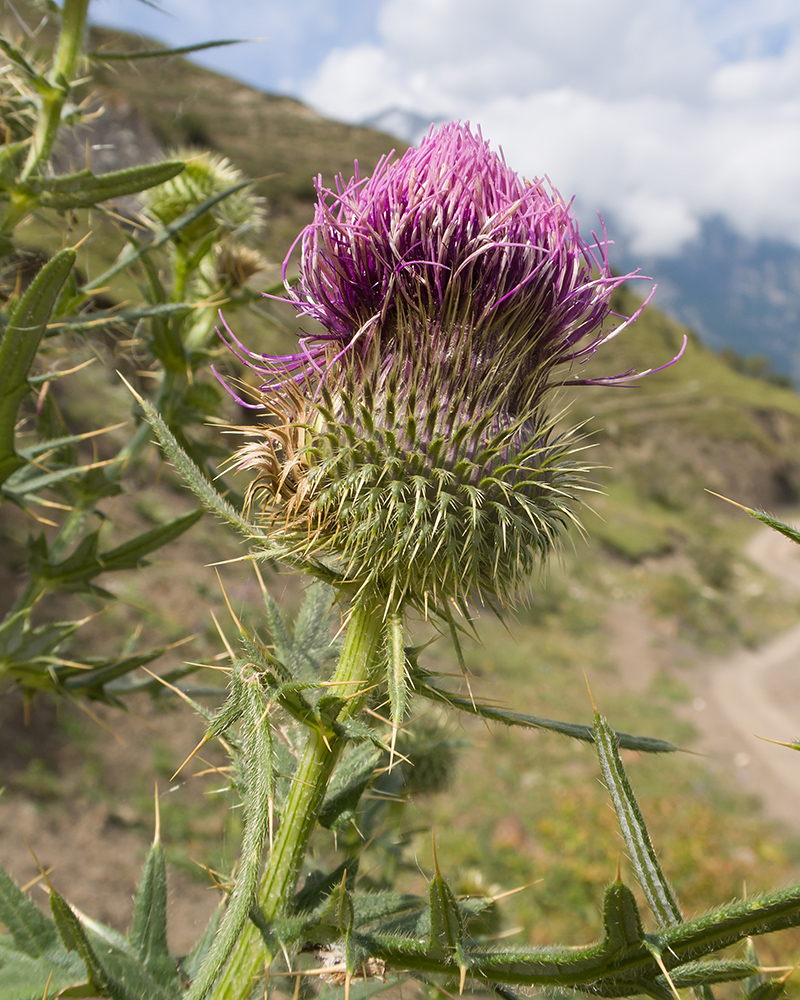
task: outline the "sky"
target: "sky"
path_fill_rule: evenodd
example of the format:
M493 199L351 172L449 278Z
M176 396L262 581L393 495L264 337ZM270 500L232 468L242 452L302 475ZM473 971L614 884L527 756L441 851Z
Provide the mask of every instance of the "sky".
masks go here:
M566 198L575 196L579 218L595 222L598 209L621 231L633 253L674 255L698 233L703 218L721 216L744 237L782 239L800 247L800 2L791 0L557 0L297 0L94 0L89 12L94 22L141 31L173 46L228 36L259 40L199 55L197 60L262 89L299 98L329 117L357 124L394 107L436 121L459 118L480 126L485 137L503 149L508 164L529 178L547 176Z

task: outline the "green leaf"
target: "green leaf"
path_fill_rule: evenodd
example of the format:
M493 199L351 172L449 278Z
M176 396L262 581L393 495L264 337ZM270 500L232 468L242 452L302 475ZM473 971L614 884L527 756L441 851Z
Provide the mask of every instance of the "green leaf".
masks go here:
M204 513L200 508L187 514L179 516L161 525L157 526L114 548L100 553L98 559L104 571L139 568L146 556L176 539L196 523Z
M88 168L72 174L48 178L36 178L28 182L25 188L42 207L60 210L90 208L101 202L137 193L167 181L181 172L186 164L179 161L167 161L159 163L140 165L95 176Z
M336 644L330 641L330 611L335 602L335 594L331 587L321 582L316 582L307 589L305 598L294 625L292 640L292 651L289 660L293 668L299 669L303 666L310 666L315 675L320 673L322 662L336 655Z
M327 904L327 899L336 888L341 885L342 880L346 875L346 885L352 890L358 870L359 862L357 858L348 858L331 871L324 871L317 869L309 873L302 888L294 895L290 910L295 913L302 913L319 911L320 916L324 911Z
M99 530L86 535L69 557L55 564L50 561L41 539L31 548L31 573L34 578L41 581L48 589L69 592L85 590L94 578L103 573L138 568L146 564L145 557L181 535L202 516L203 510L196 510L154 528L110 550L98 552Z
M437 870L429 888L430 912L430 934L429 953L434 956L445 958L454 955L460 951L463 942L464 930L461 914L453 894L443 877Z
M12 179L10 175L14 168L13 163L14 158L26 150L30 143L31 139L26 139L17 142L4 144L0 149L0 176L7 182ZM0 186L3 186L1 181Z
M69 989L85 978L85 970L82 962L76 954L63 951L34 959L24 954L4 949L0 937L0 1000L39 1000L43 998L66 997L78 995ZM93 995L83 987L81 995L87 997Z
M35 70L26 57L25 53L18 47L14 45L6 38L0 35L0 49L6 56L27 78L41 96L49 98L58 95L62 92L43 76Z
M786 980L783 978L779 979L768 980L760 984L745 994L742 1000L778 1000L786 991Z
M30 622L30 608L23 608L18 611L8 615L0 625L0 663L6 669L24 668L27 663L39 660L44 656L51 654L62 642L71 637L80 625L79 621L47 623L33 628Z
M149 850L134 902L133 926L130 937L131 944L146 969L163 985L171 979L178 986L175 965L170 955L167 944L167 888L165 855L160 839L156 839Z
M35 465L21 467L8 477L2 488L5 494L18 503L27 498L34 498L42 490L51 489L66 481L77 479L92 471L91 467L79 465L70 466L51 472L41 473Z
M25 463L14 451L15 428L19 404L29 390L27 378L56 300L75 262L75 249L67 248L56 254L38 273L23 296L9 311L8 322L0 340L0 485L14 472Z
M105 52L101 50L92 50L86 54L89 59L100 62L119 61L126 61L182 55L217 47L239 44L248 41L248 39L228 39L224 40L217 40L172 48L142 50L134 52Z
M617 750L617 738L604 718L595 711L594 723L595 745L601 768L637 878L660 926L667 927L680 922L682 915L676 899L659 865L642 816L626 775Z
M50 950L57 940L56 927L41 912L19 889L2 868L0 868L0 919L7 929L19 951L32 958L38 958Z
M252 527L241 515L215 488L181 447L161 416L149 401L134 393L163 450L178 472L190 488L206 507L249 538L253 537L256 533Z
M95 697L104 697L106 685L133 672L142 666L157 659L174 646L166 645L144 652L103 662L89 669L67 668L68 675L62 682L64 689L73 692L80 691L86 694L94 693Z
M188 313L197 307L190 303L164 303L131 309L96 310L78 317L68 317L48 324L47 331L66 330L76 331L93 329L122 324L132 324L144 319L151 319L155 317L181 315Z
M337 830L355 818L357 807L362 795L371 782L376 768L383 754L381 750L370 744L362 744L351 749L342 759L338 765L328 786L318 818L319 823L325 828Z
M51 889L50 902L57 928L66 948L79 954L85 966L89 982L99 995L114 1000L170 1000L169 994L135 957L117 943L117 934L89 934L74 911L58 893ZM174 970L171 977L174 982Z
M574 739L594 743L594 727L523 714L482 704L439 689L427 681L427 674L418 667L410 656L410 677L413 691L421 696L478 716L512 726L556 732ZM675 753L679 748L673 744L659 739L620 732L614 732L619 746L624 748L653 753Z
M695 987L709 984L742 980L747 979L758 972L758 967L749 962L730 960L700 960L687 963L672 971L670 977L675 987L679 988ZM669 989L669 984L663 979L664 988Z
M241 754L245 777L245 827L235 885L219 929L184 1000L202 1000L207 994L229 957L250 914L257 888L262 854L268 835L273 802L275 774L275 750L263 692L257 672L247 668L234 678L237 706L242 715Z
M758 520L787 537L797 544L800 544L800 530L789 525L763 510L750 508L713 491L709 490L706 491L743 510L752 517Z
M786 889L734 902L710 911L695 918L662 930L656 935L663 954L671 950L679 960L684 961L698 958L731 945L749 936L764 934L800 925L800 884Z

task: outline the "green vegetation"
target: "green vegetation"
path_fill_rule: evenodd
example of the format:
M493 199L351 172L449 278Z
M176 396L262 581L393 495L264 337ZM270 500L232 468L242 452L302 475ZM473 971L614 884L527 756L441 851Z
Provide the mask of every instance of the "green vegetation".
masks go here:
M253 189L268 202L267 224L257 249L273 263L237 287L223 284L209 306L209 269L189 266L205 232L193 233L194 251L165 240L144 266L120 271L81 304L85 312L59 311L60 286L50 288L56 319L43 318L43 350L26 375L39 393L16 401L17 385L6 387L23 420L6 454L10 469L26 448L59 435L87 436L60 445L59 468L113 460L144 427L134 459L101 497L88 477L65 498L94 523L101 555L117 552L118 561L95 568L104 588L62 586L46 606L30 600L32 626L45 629L91 617L81 628L79 646L65 633L50 660L93 669L110 666L108 650L163 649L157 672L178 681L187 661L219 668L228 662L209 608L232 638L235 634L212 565L238 559L242 547L210 516L192 525L188 492L144 439L149 434L115 370L164 404L164 378L172 373L170 424L211 474L229 449L218 425L244 419L207 373L211 360L242 374L212 339L216 303L255 350L281 351L297 331L289 314L257 298L310 212L315 173L349 172L354 156L367 166L396 144L383 135L325 121L293 101L262 95L175 57L165 63L155 90L150 76L115 60L92 71L108 105L128 101L142 130L170 148L183 144L215 150L258 181ZM597 466L598 493L586 496L585 531L544 580L534 580L531 606L521 608L511 635L487 613L475 625L479 641L465 640L466 663L475 696L523 712L593 724L584 673L601 708L617 728L690 745L696 733L681 707L691 702L693 674L710 655L758 644L796 621L800 602L740 555L750 524L706 488L753 506L793 505L800 497L800 398L755 364L714 355L691 336L681 363L627 389L564 389L563 399L586 424L588 460ZM442 733L439 710L418 699L411 714L427 713L431 738L443 752L431 756L402 841L382 829L384 869L361 873L379 886L392 872L407 891L421 891L419 868L434 870L430 830L435 829L441 867L462 873L455 892L499 894L537 882L483 916L487 934L515 933L515 944L590 940L600 934L601 889L613 877L622 846L591 749L548 734L485 724L471 717ZM128 770L110 753L111 738L70 703L51 724L56 746L25 736L22 700L7 694L5 709L17 738L0 808L12 812L29 802L45 826L99 804L114 823L136 833L141 856L150 837L153 781L169 788L174 771L202 736L203 726L187 708L152 683L158 706L127 700ZM797 842L766 825L751 797L726 791L704 764L685 754L658 759L622 752L664 864L688 912L737 895L790 881L798 863ZM241 834L241 815L231 812L223 754L210 750L164 801L162 832L169 862L202 878L201 864L228 876ZM132 234L111 212L76 206L55 213L37 209L17 222L18 253L0 281L4 302L60 250L91 231L94 237L78 248L71 296L109 270ZM684 331L650 307L635 325L581 373L599 375L660 365L676 354ZM57 524L35 525L30 505L5 503L0 538L0 612L25 593L32 530L58 547ZM219 569L233 612L255 630L264 611L256 576L238 564ZM639 614L656 667L620 662L614 636L620 618ZM191 315L146 335L131 308L149 288L148 307L192 304ZM320 863L358 837L359 813L334 834L322 830L314 843ZM192 693L213 709L220 705L226 676L210 669L198 677ZM132 39L94 29L89 46L100 52L130 49ZM299 606L303 584L272 571L268 586ZM454 665L441 640L426 649L427 665L451 673ZM791 951L787 940L763 946L761 959L772 964ZM451 756L465 743L446 795L423 794L449 776ZM93 359L96 363L57 381L46 376ZM147 548L154 531L173 538L169 549ZM146 539L133 555L118 552L121 539ZM623 290L616 307L627 314L637 305ZM74 552L63 539L52 569ZM75 857L76 878L97 859ZM116 709L103 707L99 717L113 729ZM429 627L420 623L415 642L433 638ZM180 333L180 365L168 334ZM174 288L182 266L187 279L180 295ZM47 492L44 501L66 503L64 494ZM44 669L25 695L52 676ZM151 728L169 730L169 739L154 739ZM459 674L450 689L466 694ZM35 45L53 44L45 29ZM225 480L235 500L236 477Z

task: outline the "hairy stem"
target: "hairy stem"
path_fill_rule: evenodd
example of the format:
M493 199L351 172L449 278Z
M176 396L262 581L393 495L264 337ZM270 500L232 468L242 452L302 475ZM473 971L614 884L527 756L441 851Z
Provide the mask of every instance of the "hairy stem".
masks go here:
M50 79L53 86L52 91L43 97L41 109L34 131L33 140L21 179L26 181L40 164L45 163L49 158L61 119L62 110L70 91L77 62L81 52L89 0L64 0L61 16L61 29Z
M267 922L285 913L291 899L323 798L344 742L331 733L316 729L311 731L294 779L292 789L281 817L281 824L265 874L257 895L257 902ZM348 699L338 717L340 721L355 715L363 708L378 665L383 631L383 608L356 606L352 613L340 659L327 693ZM256 927L249 923L244 929L212 995L215 1000L244 1000L273 958Z

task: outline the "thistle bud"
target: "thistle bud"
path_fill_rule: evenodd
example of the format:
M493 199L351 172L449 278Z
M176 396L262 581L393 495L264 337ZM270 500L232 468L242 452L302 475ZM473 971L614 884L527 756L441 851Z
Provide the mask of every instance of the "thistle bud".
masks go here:
M167 227L183 215L214 196L220 196L243 181L245 176L225 157L218 154L183 148L173 151L174 158L187 161L184 170L174 178L144 192L142 196L148 214ZM220 200L195 220L180 230L176 237L180 242L189 245L214 232L219 238L238 239L260 232L265 222L264 199L253 195L249 190L240 188Z
M356 587L394 612L409 604L427 611L477 599L502 607L511 603L572 520L583 471L575 460L575 434L557 430L546 402L551 389L562 384L615 383L638 376L633 372L596 380L576 378L577 366L632 320L607 331L611 292L632 275L612 276L605 242L584 243L567 203L549 183L522 180L481 137L459 122L431 131L418 148L381 159L370 178L338 179L334 192L317 181L318 200L313 221L302 233L298 284L286 282L287 296L299 315L317 320L323 332L301 338L299 353L284 357L252 355L228 329L225 336L235 353L266 380L260 389L264 407L280 417L277 425L259 427L238 455L239 466L256 471L250 498L262 498L271 527L303 553L334 561Z

